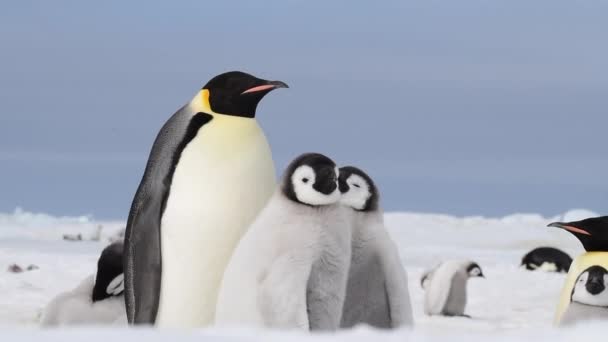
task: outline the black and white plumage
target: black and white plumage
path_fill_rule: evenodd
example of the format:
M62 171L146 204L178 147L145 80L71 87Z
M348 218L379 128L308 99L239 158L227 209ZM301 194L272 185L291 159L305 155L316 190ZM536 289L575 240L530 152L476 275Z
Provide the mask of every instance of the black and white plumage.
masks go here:
M43 326L86 325L109 324L122 324L126 325L125 306L123 293L124 289L123 262L123 242L117 242L110 245L103 250L98 261L97 273L86 278L74 289L60 294L56 297L45 307L41 320Z
M522 259L521 265L523 266L528 270L540 270L548 272L568 272L572 263L572 258L564 252L556 248L550 247L540 247L534 249L526 254Z
M563 315L560 321L560 325L569 325L588 320L608 320L608 271L603 267L595 265L588 268L579 275L574 286L571 296L571 301Z
M284 82L263 80L242 72L228 72L212 78L194 97L191 101L176 112L160 130L152 148L143 177L135 195L128 218L125 236L125 297L129 322L133 324L154 324L169 327L201 327L212 323L221 277L235 247L244 232L271 196L276 184L275 172L270 149L264 133L255 119L257 105L265 95L274 89L288 87Z
M367 174L358 168L349 166L340 168L340 190L342 194L341 203L349 208L352 233L352 253L346 297L344 305L341 327L345 328L352 327L358 324L366 324L380 328L396 328L412 325L413 319L406 271L401 263L397 247L390 237L384 225L383 214L379 206L379 195L378 190L373 181Z
M465 316L465 309L467 301L467 283L470 277L484 277L481 267L477 263L470 261L451 260L441 263L433 269L427 272L422 276L421 283L425 291L425 297L424 312L428 315L459 316Z
M218 300L215 320L218 325L242 325L273 328L313 330L334 330L339 328L350 260L350 228L344 208L339 205L338 173L334 161L320 154L309 153L296 158L288 167L283 176L282 183L268 203L240 241L225 272Z
M604 216L600 217L590 218L579 221L569 222L553 222L547 226L552 227L563 229L569 232L579 240L587 252L608 252L608 216Z

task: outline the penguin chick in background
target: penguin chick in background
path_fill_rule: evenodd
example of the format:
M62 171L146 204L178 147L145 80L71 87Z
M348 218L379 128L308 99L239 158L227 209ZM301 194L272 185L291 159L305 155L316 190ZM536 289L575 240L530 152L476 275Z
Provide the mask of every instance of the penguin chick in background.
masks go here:
M323 154L309 153L300 156L290 163L284 174L279 188L240 241L225 271L219 295L215 320L217 325L243 325L287 329L298 328L308 330L334 330L339 328L351 255L351 236L345 208L339 205L338 171L334 162Z
M96 276L91 275L83 280L75 289L58 295L46 307L42 315L41 325L48 326L107 324L127 324L125 306L123 295L124 287L123 262L123 242L116 242L106 247L102 252L98 261L97 272Z
M459 316L470 317L464 314L467 300L467 283L470 278L477 277L484 277L482 270L478 264L472 261L460 261L454 260L444 262L422 276L421 284L425 291L425 303L424 310L427 315Z
M397 247L390 237L384 225L383 213L379 206L379 195L378 190L373 181L366 173L355 167L350 166L340 168L339 184L342 195L341 203L349 209L352 233L352 253L346 295L341 323L341 327L348 328L363 323L379 328L398 328L404 326L411 326L413 322L411 305L406 271L401 263Z
M600 266L591 266L581 273L577 279L571 295L571 302L564 314L560 322L561 326L569 325L588 320L608 320L608 271L604 268Z
M575 236L580 241L587 252L595 252L597 251L608 252L608 216L603 216L572 222L555 222L548 225L548 227L554 227L566 230Z

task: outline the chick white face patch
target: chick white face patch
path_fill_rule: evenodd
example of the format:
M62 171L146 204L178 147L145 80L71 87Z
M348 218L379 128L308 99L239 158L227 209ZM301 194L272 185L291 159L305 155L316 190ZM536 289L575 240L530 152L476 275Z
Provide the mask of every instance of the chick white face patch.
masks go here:
M357 210L362 210L365 206L368 200L372 195L369 184L365 180L365 179L358 175L352 174L347 178L346 182L348 186L348 191L342 194L340 201L342 205L348 206Z
M587 284L589 280L589 272L585 272L580 275L575 284L571 300L578 303L595 306L608 307L608 274L603 276L603 284L604 288L601 292L594 294L590 293L587 287Z
M336 202L340 199L340 195L336 179L336 188L331 194L324 194L314 189L313 185L315 184L316 178L316 174L313 168L307 165L302 165L293 172L291 179L295 195L300 202L314 206L323 205L328 205ZM337 180L337 173L336 178Z
M112 280L109 284L106 289L106 293L109 295L117 296L124 292L124 273L121 273Z

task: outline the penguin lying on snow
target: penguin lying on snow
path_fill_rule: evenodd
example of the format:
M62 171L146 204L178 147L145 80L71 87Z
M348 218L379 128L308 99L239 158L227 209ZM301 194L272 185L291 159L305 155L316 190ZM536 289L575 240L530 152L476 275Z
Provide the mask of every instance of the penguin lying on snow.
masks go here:
M334 162L327 157L319 154L304 154L292 161L285 172L280 186L240 241L225 271L218 299L215 321L219 325L248 325L287 329L296 328L307 330L334 330L339 328L351 255L351 235L345 207L339 206L338 171Z
M377 188L371 178L360 169L353 167L341 167L340 172L339 183L342 194L341 203L350 208L352 231L352 254L347 289L342 318L341 327L352 327L357 324L363 323L380 328L397 328L403 326L411 325L413 320L406 272L402 266L396 245L391 239L384 225L382 210L379 207L379 196Z
M212 323L221 278L232 253L239 240L273 193L276 180L270 148L263 132L255 119L258 103L274 89L288 87L284 82L259 79L247 73L232 71L214 77L185 105L164 124L154 142L143 177L133 200L127 223L125 238L126 267L125 274L125 293L129 322L136 324L152 324L171 327L201 327Z
M120 241L106 247L102 252L98 262L97 275L87 277L73 290L60 294L51 301L44 310L41 321L42 326L55 326L85 324L103 324L120 323L126 325L125 306L123 294L124 288L123 279L123 245Z
M587 268L577 279L571 297L571 302L562 317L560 325L568 325L587 320L598 320L596 319L608 320L608 271L604 268L600 266L594 266Z
M470 261L447 261L440 264L432 270L425 273L421 280L421 284L425 291L425 303L424 310L427 315L461 316L470 317L464 314L467 298L467 291L466 287L469 278L476 277L484 277L483 273L480 267L477 263Z
M541 270L549 272L568 272L569 269L572 262L572 258L564 252L558 249L550 247L538 247L526 254L522 259L521 265L525 267L528 270Z

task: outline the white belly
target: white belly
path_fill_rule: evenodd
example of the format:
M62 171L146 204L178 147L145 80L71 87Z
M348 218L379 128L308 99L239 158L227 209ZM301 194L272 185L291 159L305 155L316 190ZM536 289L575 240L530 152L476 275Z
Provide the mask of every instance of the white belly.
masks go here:
M225 268L238 241L272 194L276 183L271 153L263 133L255 120L216 115L214 119L200 129L198 134L184 149L174 174L170 193L161 223L162 274L161 281L161 292L156 323L160 326L177 327L200 327L213 323L218 290Z

